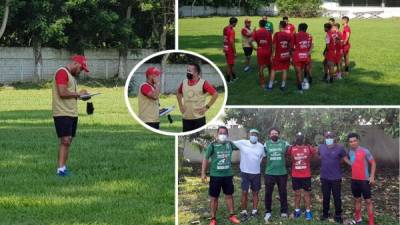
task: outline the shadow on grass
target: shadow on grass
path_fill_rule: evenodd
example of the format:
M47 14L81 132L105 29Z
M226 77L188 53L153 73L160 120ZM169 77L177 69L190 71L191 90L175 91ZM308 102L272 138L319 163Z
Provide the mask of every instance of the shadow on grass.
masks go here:
M2 184L0 188L0 216L2 224L56 224L89 223L97 222L103 224L135 224L138 220L142 224L174 224L174 138L151 134L140 126L107 124L85 125L78 125L78 133L71 146L70 152L69 167L72 173L70 177L60 178L55 175L58 142L52 122L39 122L33 126L26 122L33 118L20 117L18 124L11 121L5 126L0 127L0 144L1 152L0 165ZM35 115L35 118L44 119L50 111L44 110L0 112L0 118L7 120L14 120L18 114ZM154 205L158 205L158 210L154 211Z

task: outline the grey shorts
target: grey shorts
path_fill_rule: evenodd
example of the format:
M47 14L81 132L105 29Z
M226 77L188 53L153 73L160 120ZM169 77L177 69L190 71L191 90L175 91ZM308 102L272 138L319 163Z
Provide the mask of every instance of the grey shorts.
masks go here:
M253 192L258 192L261 188L261 174L251 174L242 172L240 173L241 179L241 187L242 191L244 191L248 192L250 187Z

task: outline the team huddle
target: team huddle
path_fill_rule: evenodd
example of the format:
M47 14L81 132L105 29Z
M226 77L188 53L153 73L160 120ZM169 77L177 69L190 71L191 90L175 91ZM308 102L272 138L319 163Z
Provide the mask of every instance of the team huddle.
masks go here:
M321 190L323 198L322 205L321 221L327 221L331 216L329 212L331 195L332 195L335 208L335 212L332 216L335 222L343 224L341 195L342 167L343 162L351 167L351 189L354 199L354 219L347 222L351 224L362 223L361 208L361 196L363 196L367 206L369 225L374 225L373 204L371 198L371 185L375 183L376 162L369 150L360 146L360 136L356 133L349 133L347 137L349 148L348 152L338 143L334 132L328 131L324 133L324 141L317 148L306 143L304 134L300 132L296 133L292 146L280 137L280 131L276 128L271 128L268 133L268 137L264 144L259 142L260 132L255 129L250 129L248 133L248 139L232 141L228 140L229 135L226 127L222 126L217 129L217 140L213 142L206 148L201 170L201 179L205 183L208 164L210 164L210 174L209 189L211 218L210 225L217 225L216 215L218 206L218 200L221 190L223 191L229 213L229 221L236 224L258 217L259 192L261 188L261 165L264 158L266 163L264 175L265 191L265 214L264 219L267 224L272 221L272 194L276 183L278 187L281 218L288 218L287 183L289 169L292 182L292 187L294 194L294 204L293 219L299 219L302 215L300 204L303 197L305 207L304 216L306 220L313 220L311 192L312 191L311 166L312 159L318 159L320 163L320 174ZM232 165L232 153L236 150L240 150L241 204L240 220L235 216L233 195L234 191ZM249 189L252 194L252 213L247 213L247 206ZM290 165L288 170L286 164Z
M307 32L308 26L305 22L298 25L298 32L293 24L289 23L289 19L285 16L279 23L279 30L274 33L273 24L268 20L267 16L263 16L259 23L258 29L251 29L251 20L247 18L241 31L243 52L245 56L245 63L244 72L250 71L250 62L253 50L256 50L258 69L259 83L261 87L268 91L273 90L273 86L275 82L275 76L277 72L282 72L282 79L280 87L281 92L286 90L286 81L290 65L293 65L296 73L297 88L299 93L303 93L303 90L308 90L312 82L312 76L311 72L312 66L311 55L313 48L313 37ZM323 53L324 57L324 75L323 80L328 83L332 83L336 79L341 79L342 75L347 75L349 71L349 65L350 37L351 31L349 25L349 17L342 17L343 30L340 32L340 24L335 22L333 17L323 26L326 33L326 46ZM237 55L235 44L235 28L238 22L238 18L232 17L229 20L229 25L223 29L223 49L226 59L227 66L226 79L228 83L236 80L237 77L234 71L235 59ZM269 80L265 81L264 69L268 69Z

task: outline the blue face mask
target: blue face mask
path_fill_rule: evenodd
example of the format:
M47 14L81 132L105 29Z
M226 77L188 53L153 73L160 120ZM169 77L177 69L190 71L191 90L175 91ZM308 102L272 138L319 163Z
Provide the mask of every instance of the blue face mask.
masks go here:
M329 139L325 139L326 146L327 145L333 145L334 143L334 139L330 138Z
M253 135L249 137L250 142L254 144L257 143L258 139L258 137L257 136L253 136Z

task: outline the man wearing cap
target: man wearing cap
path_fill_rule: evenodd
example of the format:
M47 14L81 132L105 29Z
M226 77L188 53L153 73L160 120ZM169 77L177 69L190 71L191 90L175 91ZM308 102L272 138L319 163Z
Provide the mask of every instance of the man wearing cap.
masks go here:
M299 218L301 215L301 211L300 207L301 201L302 189L304 190L303 194L305 206L305 216L306 220L313 220L313 215L311 211L311 160L316 154L316 150L310 145L305 143L305 138L303 133L298 132L295 137L295 141L294 145L290 146L287 153L290 159L291 165L292 187L294 191L295 197L294 205L295 210L293 214L294 218Z
M138 96L139 118L145 123L151 127L159 130L160 119L159 118L159 106L160 84L160 79L161 71L154 67L149 67L146 71L146 81L140 85Z
M68 158L69 148L76 133L78 118L77 99L86 100L90 99L90 97L84 98L79 97L83 94L87 94L86 90L77 91L77 79L82 70L89 73L85 56L80 55L76 55L71 58L71 62L67 66L59 68L56 72L53 80L52 93L52 112L57 135L60 140L59 149L57 174L60 176L67 176L67 170L66 163Z
M182 114L183 132L194 130L203 126L206 124L206 119L205 114L217 100L218 94L217 90L207 81L201 77L201 68L199 64L195 63L189 63L187 67L187 78L183 80L179 87L177 91L177 98L180 111ZM206 103L207 98L207 94L211 95L210 102Z
M252 44L252 37L253 33L251 29L251 20L247 18L246 20L245 18L245 26L243 27L241 31L242 39L242 45L245 57L245 65L244 72L246 72L250 70L250 60L252 53L253 49Z
M240 213L242 221L246 221L248 219L247 206L249 188L252 192L253 200L251 216L255 217L258 213L258 203L259 199L258 194L261 187L261 170L260 166L262 160L265 155L264 150L264 146L258 141L259 133L258 129L250 129L248 135L248 139L242 140L233 141L234 145L240 150L240 170L242 195L241 196L241 213Z
M341 224L343 222L342 217L341 187L342 175L341 164L346 155L344 147L336 142L335 137L336 137L335 133L331 131L324 132L324 143L320 144L318 148L318 154L321 161L320 177L321 185L321 189L323 196L323 212L320 218L321 222L322 221L328 220L329 216L330 202L330 197L332 193L333 198L335 209L334 221Z

